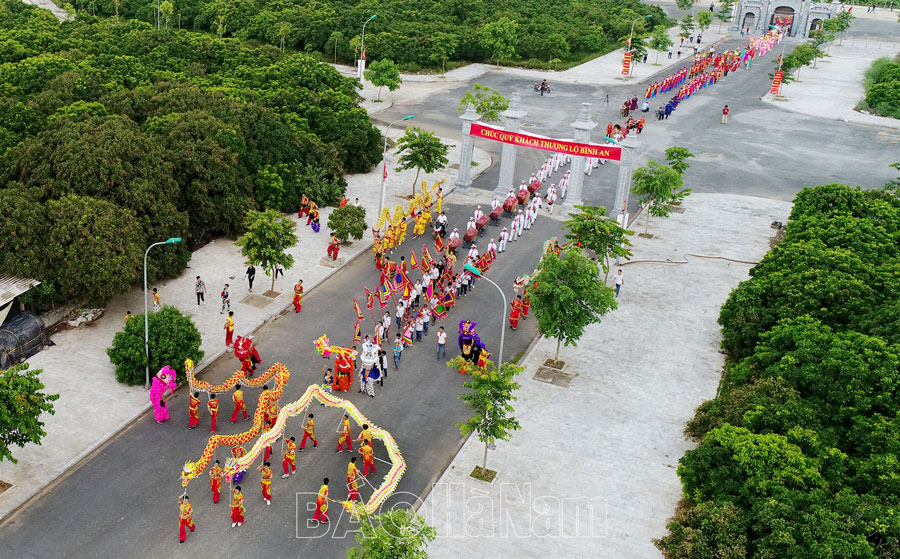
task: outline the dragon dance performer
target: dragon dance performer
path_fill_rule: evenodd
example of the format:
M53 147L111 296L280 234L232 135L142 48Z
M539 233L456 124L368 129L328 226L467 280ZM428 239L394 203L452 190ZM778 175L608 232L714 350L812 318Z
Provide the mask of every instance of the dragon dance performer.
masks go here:
M189 428L192 429L199 425L199 405L200 407L199 391L196 391L189 395Z
M360 498L358 488L359 471L355 463L356 461L356 457L351 457L347 472L348 501L358 501Z
M262 473L261 478L261 489L263 498L266 502L267 506L271 505L271 501L272 497L271 492L271 485L273 474L270 466L270 462L266 461L263 465L256 469Z
M525 320L527 319L530 307L530 297L527 286L523 291L522 298L522 319Z
M246 449L239 445L234 447L233 447L231 452L234 459L238 460L246 455ZM246 472L242 470L234 474L234 483L240 483L245 473Z
M226 347L232 346L233 340L234 329L235 325L233 316L235 311L229 311L228 316L224 325Z
M179 501L179 506L180 510L179 517L179 543L184 543L186 539L186 532L185 528L189 528L190 532L194 532L195 526L192 517L192 508L187 495L182 495Z
M353 382L354 360L349 354L335 354L335 369L337 374L335 376L335 383L332 389L348 392Z
M231 418L231 423L235 423L238 417L239 412L243 412L243 417L245 421L249 419L246 405L240 385L236 385L232 398L234 405L234 409Z
M236 486L232 491L231 513L232 527L241 526L244 520L245 513L244 498L241 492L241 486Z
M365 440L363 444L358 451L363 457L364 466L362 475L367 476L371 470L372 474L376 472L374 461L374 450L371 445L371 440Z
M295 308L295 312L298 313L302 310L302 301L304 288L303 287L303 280L298 280L294 287L294 291L293 304Z
M318 491L316 502L316 510L312 519L318 521L325 523L329 521L327 516L328 506L327 501L329 488L328 487L329 479L324 477L323 484Z
M308 215L310 207L310 202L306 195L304 194L301 199L301 204L298 213L298 218L302 218L304 215Z
M213 502L218 503L220 499L221 489L222 486L223 470L220 465L220 461L216 460L213 467L211 468L209 473L210 477L210 485L213 496Z
M211 416L211 427L210 432L216 432L216 425L218 414L218 408L219 402L216 398L216 394L211 394L207 406L209 412Z
M344 414L342 421L338 448L337 452L343 452L344 445L346 444L348 451L352 451L351 427L348 414Z
M303 437L302 437L299 450L302 451L305 449L305 445L308 438L312 440L315 448L318 444L317 438L315 436L315 430L314 415L311 413L309 413L305 428Z
M288 478L291 473L296 473L296 454L297 448L295 440L293 436L286 442L286 447L282 464L284 471L282 478Z

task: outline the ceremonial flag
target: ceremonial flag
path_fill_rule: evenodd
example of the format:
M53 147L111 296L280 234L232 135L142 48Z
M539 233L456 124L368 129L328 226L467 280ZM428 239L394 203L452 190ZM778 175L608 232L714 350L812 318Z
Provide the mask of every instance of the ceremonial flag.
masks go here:
M774 73L774 77L773 82L771 88L771 94L776 95L780 94L781 85L782 85L783 76L784 72L779 70Z
M631 66L633 53L627 51L624 55L623 67L621 73L621 74L625 75L629 75L631 71Z
M393 274L391 287L395 291L402 289L406 282L405 276L402 270L398 270L395 274Z
M316 350L321 356L326 357L330 354L330 345L327 337L324 333L321 337L314 341L314 345Z
M357 320L360 321L364 319L364 315L362 314L360 306L358 302L355 298L353 298L354 308L356 312L357 316Z
M441 237L439 236L435 238L435 248L436 252L441 253L444 251L444 244Z
M387 279L378 287L379 304L382 309L387 306L391 296L391 292L387 283Z
M412 326L408 325L404 330L401 340L408 345L413 345L412 334Z
M374 297L371 291L365 286L364 286L367 302L367 306L369 309L373 309L374 303Z
M354 342L360 342L362 338L362 333L359 320L357 321L354 327Z
M412 269L418 269L419 265L416 259L415 255L415 251L411 250L410 267Z
M433 284L429 282L428 287L427 285L426 295L429 300L433 297Z
M427 244L423 244L423 257L422 255L423 261L429 262L429 267L434 263L434 259L430 253Z

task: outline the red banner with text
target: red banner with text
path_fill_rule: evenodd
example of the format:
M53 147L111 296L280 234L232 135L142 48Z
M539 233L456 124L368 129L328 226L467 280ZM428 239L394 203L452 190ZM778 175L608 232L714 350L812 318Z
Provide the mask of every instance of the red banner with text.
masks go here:
M627 51L624 55L623 68L621 73L624 75L630 75L630 70L632 59L633 53Z
M587 144L563 140L559 140L542 136L511 132L484 124L472 123L470 129L470 136L478 138L483 138L510 144L554 152L599 159L620 161L622 147L611 145L605 145Z
M771 89L771 94L776 95L780 93L783 77L784 72L780 70L774 73L774 77Z

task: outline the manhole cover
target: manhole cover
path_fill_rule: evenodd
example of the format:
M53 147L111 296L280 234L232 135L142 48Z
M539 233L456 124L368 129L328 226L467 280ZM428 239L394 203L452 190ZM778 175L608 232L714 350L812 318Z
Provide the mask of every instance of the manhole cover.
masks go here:
M724 154L718 153L704 152L706 153L700 153L699 158L706 159L722 159Z
M238 302L240 303L250 305L250 306L261 309L264 308L273 301L267 297L259 295L253 294L249 294Z
M533 378L536 380L543 382L552 383L554 378L558 371L550 368L541 366L537 370Z
M0 480L0 493L2 493L9 489L14 486L13 485L13 484Z
M565 372L557 371L551 383L557 386L564 387L568 387L574 378L574 375Z

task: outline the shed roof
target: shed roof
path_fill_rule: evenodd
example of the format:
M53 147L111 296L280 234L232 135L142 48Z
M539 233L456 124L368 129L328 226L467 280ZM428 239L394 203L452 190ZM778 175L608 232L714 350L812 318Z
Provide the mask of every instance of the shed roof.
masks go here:
M5 275L0 275L0 308L10 302L16 297L26 292L33 287L42 283L38 280Z

